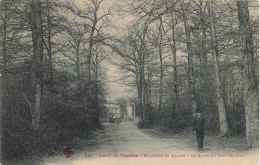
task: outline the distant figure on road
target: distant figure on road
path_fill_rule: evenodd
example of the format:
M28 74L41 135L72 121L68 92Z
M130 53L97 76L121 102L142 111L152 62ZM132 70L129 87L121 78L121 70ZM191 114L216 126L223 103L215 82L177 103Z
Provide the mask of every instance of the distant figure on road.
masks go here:
M198 150L201 151L203 150L203 142L204 138L205 126L205 118L203 114L202 114L200 110L197 110L197 113L194 113L193 116L193 129L194 133L196 133L197 140L198 146Z

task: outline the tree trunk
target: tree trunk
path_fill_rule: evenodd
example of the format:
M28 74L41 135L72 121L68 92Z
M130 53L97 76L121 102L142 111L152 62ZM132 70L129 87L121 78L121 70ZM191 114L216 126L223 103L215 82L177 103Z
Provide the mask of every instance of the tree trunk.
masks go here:
M174 78L173 84L174 88L173 90L175 102L174 107L174 111L178 108L179 104L179 97L177 83L178 76L177 67L177 52L176 54L177 50L176 45L175 32L175 28L176 24L174 23L173 12L172 15L172 37L173 43L171 47L173 56L173 70L174 68L173 75L173 80Z
M184 2L182 0L182 11L184 24L185 28L186 40L188 56L188 78L189 90L190 104L190 108L193 113L195 113L197 109L197 102L195 92L195 80L193 70L193 56L191 43L190 30L188 23L186 11L186 6Z
M160 73L159 92L160 90L159 95L159 101L158 110L161 111L162 109L162 100L163 84L163 65L162 50L162 18L163 17L159 16L160 18L159 33L159 43L158 47L159 51L160 67Z
M52 59L52 51L51 36L51 29L52 31L51 26L50 11L50 7L49 0L47 0L47 24L48 28L47 26L48 30L48 49L47 51L49 59L48 60L48 70L49 76L48 74L49 78L50 84L53 85L53 74Z
M149 100L148 99L149 106L150 111L151 109L152 103L151 90L151 84L152 86L151 81L151 70L149 70L148 77L148 92Z
M99 113L98 110L99 99L99 95L98 80L98 70L99 66L98 68L99 64L98 66L99 62L98 61L99 57L98 46L96 46L96 52L95 61L94 76L94 89L93 87L94 91L94 106L97 110L97 114Z
M2 124L3 118L1 117L3 117L2 113L3 115L3 109L4 111L2 103L3 98L3 94L2 90L3 91L2 76L2 70L0 67L0 120L1 118L0 125L0 133L1 131L0 138L0 162L2 162L2 141L3 133Z
M78 84L81 90L81 82L80 84L81 80L80 71L80 66L79 51L79 47L77 47L75 51L76 51L76 71Z
M221 86L220 81L219 68L218 64L219 62L218 55L218 51L216 33L215 22L213 12L213 7L212 0L209 0L208 3L208 9L210 20L210 33L211 37L212 51L214 63L214 69L216 84L216 95L218 108L219 116L220 134L222 136L227 135L228 131L228 127L227 123L225 105L224 107L224 102L223 98L221 94Z
M91 104L93 97L94 97L92 92L91 91L92 87L90 87L94 84L91 84L91 63L93 47L93 39L96 26L97 21L97 17L95 12L94 15L94 20L91 30L89 38L89 47L87 59L87 81L88 79L87 86L87 96L86 94L87 98L86 99L89 105L91 105Z
M98 21L97 16L97 12L99 8L96 6L95 6L93 18L92 25L89 38L89 50L87 60L88 64L87 68L88 80L90 84L91 78L91 60L92 56L93 44L93 39L96 27L96 25Z
M139 58L140 77L139 76L140 86L142 101L142 106L141 106L143 114L143 118L141 119L145 120L146 114L146 109L144 103L145 105L145 90L144 92L145 88L144 89L145 85L144 79L145 63L145 56L146 50L145 41L146 33L148 26L148 19L145 24L141 38L141 42L140 47L138 58Z
M200 24L202 31L201 41L200 50L200 64L201 82L202 92L203 98L202 98L199 100L203 101L203 105L206 106L207 104L207 97L208 99L207 92L208 88L207 71L207 59L206 42L206 26L205 13L203 4L203 0L200 0Z
M141 87L142 89L140 82L141 81L136 80L138 81L137 84L138 82L137 86L138 98L138 102L139 110L142 111L142 119L144 122L145 116L145 112L143 108L142 95L142 91Z
M5 84L6 74L5 72L7 60L7 51L6 47L7 33L7 12L5 12L9 9L3 8L3 9L0 13L2 14L1 18L2 18L1 22L3 27L0 31L2 35L2 39L1 43L2 47L2 57L0 60L1 61L0 64L3 66L0 66L0 162L2 162L2 148L3 130L2 123L3 119L4 105L3 106L5 94L3 93L7 93L4 90ZM1 5L5 6L4 2L0 2L0 6Z
M89 40L89 50L87 60L88 64L87 68L88 80L90 84L91 76L91 61L92 55L93 43L93 39L95 27L95 26L94 24L90 33Z
M36 87L34 104L33 113L31 114L32 118L32 125L35 130L39 129L40 120L41 108L42 98L43 78L43 33L42 26L41 9L41 5L39 0L32 0L31 5L31 28L32 32L33 50L33 54L35 74L35 79Z
M175 34L175 27L177 23L178 22L174 21L174 14L172 10L171 15L171 24L172 34L172 38L168 37L166 31L165 31L162 23L162 28L166 36L170 46L172 52L173 60L173 98L172 96L173 111L174 111L178 108L179 104L179 96L178 92L179 92L177 84L178 80L177 63L177 53ZM172 44L171 42L172 39Z
M7 27L7 23L6 16L7 18L7 13L3 11L5 13L1 13L4 15L2 19L4 20L2 20L3 22L3 27L2 31L3 29L2 34L3 35L2 38L3 38L2 43L2 49L3 53L2 51L3 55L2 64L3 64L2 69L5 70L6 68L7 59L6 48L7 32L6 25Z
M258 79L255 73L254 58L253 42L252 31L250 25L250 18L248 8L248 2L245 0L238 0L237 3L238 14L239 28L240 39L241 49L241 53L243 57L243 68L244 90L244 102L245 106L246 128L246 140L248 148L254 147L258 147L259 125L259 112L258 87Z
M3 107L2 103L3 99L3 70L4 66L3 69L1 66L0 68L0 120L1 118L0 125L0 133L1 131L0 138L0 162L2 162L2 139L3 133L2 124L3 118L2 118L3 116L2 115L4 110ZM3 64L3 58L1 61L1 64ZM5 49L4 47L4 43L3 46L3 50ZM5 42L5 40L1 41L4 42ZM5 54L4 50L3 53Z
M138 92L139 108L141 109L142 113L142 119L144 122L146 114L145 109L144 102L145 104L144 93L144 65L143 60L144 60L142 55L143 54L139 53L138 58L139 58L138 62L139 68L138 86Z

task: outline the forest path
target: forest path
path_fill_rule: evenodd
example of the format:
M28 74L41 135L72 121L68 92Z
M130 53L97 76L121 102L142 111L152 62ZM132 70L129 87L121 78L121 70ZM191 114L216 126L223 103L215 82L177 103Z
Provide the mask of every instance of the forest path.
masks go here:
M133 164L148 164L142 161L150 161L149 164L161 164L162 159L167 164L168 161L171 165L175 161L185 164L191 161L195 164L216 159L222 161L228 162L231 157L198 157L198 154L206 156L207 155L217 155L219 154L224 155L233 154L231 155L239 154L244 156L232 158L239 164L245 162L247 155L250 155L250 162L257 158L255 154L249 154L237 147L228 147L230 143L227 138L223 139L219 139L219 137L205 136L204 149L205 147L204 153L197 152L196 139L194 134L174 134L161 133L152 129L138 129L136 125L132 122L123 122L119 123L104 123L104 130L98 130L95 141L91 147L87 147L82 151L75 151L71 158L65 158L65 155L52 157L47 159L44 164L54 165L59 164L67 165L74 164L72 165L83 164L124 164L128 165ZM82 145L86 145L87 142L81 141ZM237 139L233 139L238 143L242 142ZM167 153L169 157L164 156ZM118 157L113 156L118 154ZM161 155L164 157L157 157ZM190 157L194 155L197 157ZM151 157L156 155L156 157Z

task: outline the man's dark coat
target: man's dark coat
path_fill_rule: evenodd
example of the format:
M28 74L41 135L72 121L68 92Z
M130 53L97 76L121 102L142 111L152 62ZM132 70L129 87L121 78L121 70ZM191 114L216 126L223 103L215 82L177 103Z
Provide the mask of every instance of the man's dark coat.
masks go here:
M203 148L204 133L205 131L205 120L204 115L200 115L202 116L200 117L199 118L197 113L196 115L193 119L193 131L196 131L197 140L198 146L198 150L202 150Z

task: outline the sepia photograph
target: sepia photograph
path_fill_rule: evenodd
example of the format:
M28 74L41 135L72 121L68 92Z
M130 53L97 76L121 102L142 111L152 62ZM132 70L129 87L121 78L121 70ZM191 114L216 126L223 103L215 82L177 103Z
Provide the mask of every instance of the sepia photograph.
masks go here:
M162 164L173 165L259 165L259 0L0 0L0 165L155 165Z

